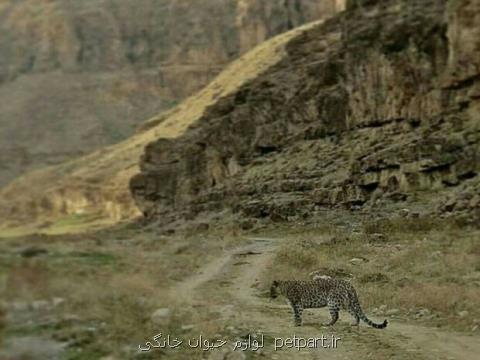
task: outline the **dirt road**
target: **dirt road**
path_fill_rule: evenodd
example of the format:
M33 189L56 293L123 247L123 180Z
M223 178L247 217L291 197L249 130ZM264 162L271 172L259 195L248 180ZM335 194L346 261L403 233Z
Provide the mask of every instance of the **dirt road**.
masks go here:
M360 328L351 327L349 315L341 313L340 321L332 328L321 327L320 323L326 321L329 315L326 309L309 310L304 313L304 326L294 327L289 306L281 303L283 299L273 301L257 288L260 274L268 270L276 249L282 240L266 238L251 238L251 243L228 252L207 264L196 274L179 283L171 292L200 311L206 311L218 314L213 320L229 326L264 336L265 347L261 350L267 358L280 359L437 359L460 359L464 360L477 359L480 352L480 343L478 337L421 326L411 323L402 323L392 319L386 330L377 330L362 324ZM319 338L323 335L330 340L334 335L337 339L336 348L319 348L289 349L283 348L275 350L275 343L279 344L289 338ZM225 359L229 355L212 353L212 358ZM325 345L334 344L325 340ZM251 352L252 357L260 354Z

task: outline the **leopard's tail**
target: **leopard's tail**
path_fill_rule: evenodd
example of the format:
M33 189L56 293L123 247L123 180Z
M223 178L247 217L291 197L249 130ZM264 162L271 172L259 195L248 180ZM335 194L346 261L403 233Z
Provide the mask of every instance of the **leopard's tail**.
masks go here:
M382 329L387 327L388 322L386 319L382 322L384 323L376 323L369 319L367 317L363 312L362 310L359 315L360 319L370 326L377 329Z
M376 323L371 320L366 316L361 307L355 292L353 298L351 298L351 306L359 318L367 324L372 327L378 329L382 329L387 327L388 322L386 319L381 323Z

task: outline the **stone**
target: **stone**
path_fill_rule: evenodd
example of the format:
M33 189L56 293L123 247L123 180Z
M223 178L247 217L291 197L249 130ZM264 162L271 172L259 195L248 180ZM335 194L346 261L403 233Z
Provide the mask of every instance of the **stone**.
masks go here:
M62 317L62 321L69 323L76 323L81 322L82 318L78 315L74 314L64 314Z
M408 217L410 213L410 210L406 208L404 208L399 211L399 215L402 217Z
M451 197L443 206L444 210L448 212L452 212L455 207L457 203L457 199L453 197Z
M65 301L65 299L60 297L55 297L53 298L52 298L51 302L53 307L56 307L64 303Z
M199 223L195 225L194 230L194 231L199 232L205 232L209 230L210 226L208 223Z
M462 318L464 318L468 316L469 314L470 313L466 310L464 310L459 312L458 311L458 316Z
M476 194L469 202L469 207L473 209L474 208L480 207L480 195Z
M366 259L360 258L353 258L349 260L350 263L354 265L358 265L363 263L366 262Z
M382 242L386 240L386 238L385 234L379 233L373 233L369 235L369 238L376 242Z
M181 328L182 331L189 331L195 328L195 325L191 324L187 325L182 325Z
M27 302L23 301L15 301L11 303L10 303L8 307L12 310L14 311L23 312L28 310L29 309L29 305Z
M46 310L50 308L51 307L51 303L49 301L45 300L34 300L30 305L32 309L38 311L42 310Z
M155 324L159 325L164 324L168 320L171 315L171 310L168 308L158 308L151 316L151 321Z
M400 310L395 308L396 309L390 309L385 312L385 315L390 316L394 316L400 314Z
M423 308L422 309L418 309L415 313L415 318L427 317L431 315L431 311L429 309Z
M255 226L255 222L252 220L244 220L239 223L239 227L243 230L250 230L254 228Z

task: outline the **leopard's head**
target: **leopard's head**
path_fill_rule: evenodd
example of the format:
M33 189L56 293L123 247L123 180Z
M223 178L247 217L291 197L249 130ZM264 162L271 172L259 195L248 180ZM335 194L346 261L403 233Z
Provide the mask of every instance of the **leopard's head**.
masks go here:
M270 297L275 299L276 298L278 297L279 293L279 281L275 280L272 283L270 290Z

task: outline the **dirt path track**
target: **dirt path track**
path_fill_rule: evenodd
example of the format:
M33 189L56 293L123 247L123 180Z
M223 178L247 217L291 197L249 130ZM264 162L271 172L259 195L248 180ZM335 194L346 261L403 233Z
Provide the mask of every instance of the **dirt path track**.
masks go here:
M289 306L280 304L269 299L256 288L261 273L268 270L276 249L282 240L267 238L250 238L251 243L229 251L207 264L196 274L179 283L171 292L186 302L205 308L214 308L221 313L217 320L232 326L261 334L271 339L271 344L265 346L264 351L268 358L283 359L422 359L434 360L439 359L477 360L480 352L480 342L478 337L452 332L447 332L410 323L402 323L392 320L386 330L376 330L363 325L358 329L350 327L348 316L342 315L335 328L321 328L320 323L328 318L328 312L323 310L305 311L303 327L293 327ZM328 339L333 335L340 339L336 349L291 349L274 351L273 338L290 338L294 335L305 338L321 337L323 333Z

